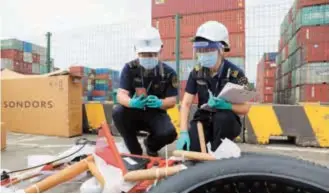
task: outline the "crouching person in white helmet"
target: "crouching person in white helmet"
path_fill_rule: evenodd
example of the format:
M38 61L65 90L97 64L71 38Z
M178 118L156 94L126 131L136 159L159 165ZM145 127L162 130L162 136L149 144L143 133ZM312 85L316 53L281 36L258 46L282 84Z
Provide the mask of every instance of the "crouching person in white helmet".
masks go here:
M178 90L177 88L178 84L176 72L170 67L158 59L162 46L162 42L158 30L152 27L149 27L142 30L137 34L137 38L135 48L138 58L125 64L120 76L120 87L118 91L117 97L119 105L113 111L113 119L116 127L123 138L125 143L131 154L142 155L143 151L138 141L137 136L138 131L145 131L149 132L149 136L144 141L147 154L151 156L158 156L158 151L164 146L173 142L177 136L176 130L169 117L166 110L175 106Z
M250 106L247 104L233 104L217 97L227 82L231 82L236 84L245 85L249 83L243 71L235 65L224 59L224 52L228 52L230 49L228 31L224 25L215 21L209 21L199 27L193 41L193 45L194 53L197 64L190 74L187 83L184 96L181 105L181 130L179 138L177 142L177 149L183 149L193 151L200 151L200 146L197 127L197 122L201 120L204 130L206 143L210 142L211 148L213 152L221 145L223 139L227 138L233 140L241 133L241 125L239 115L244 115L248 113ZM188 117L195 94L199 96L198 109L188 127ZM212 110L206 110L199 108L206 103Z

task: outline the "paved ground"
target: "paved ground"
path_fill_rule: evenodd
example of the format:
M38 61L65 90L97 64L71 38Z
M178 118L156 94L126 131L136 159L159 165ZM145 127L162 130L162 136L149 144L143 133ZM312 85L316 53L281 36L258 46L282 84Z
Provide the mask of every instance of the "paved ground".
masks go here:
M27 157L31 155L55 155L71 147L77 139L82 137L70 138L48 137L44 136L40 136L21 134L9 133L7 139L7 146L6 150L1 152L1 168L12 170L21 169L27 167ZM287 155L312 161L329 167L329 149L305 148L298 147L291 145L259 145L239 144L242 150L242 151L255 152L278 154ZM81 184L85 178L61 185L48 191L49 192L63 193L64 192L79 192L79 188ZM24 188L32 183L27 181L25 183L17 185L16 188ZM93 135L83 135L90 140L95 140L97 136ZM174 150L175 146L173 144L168 147L169 152L170 151ZM122 142L121 138L116 138L116 142ZM164 150L161 150L161 155L164 155Z

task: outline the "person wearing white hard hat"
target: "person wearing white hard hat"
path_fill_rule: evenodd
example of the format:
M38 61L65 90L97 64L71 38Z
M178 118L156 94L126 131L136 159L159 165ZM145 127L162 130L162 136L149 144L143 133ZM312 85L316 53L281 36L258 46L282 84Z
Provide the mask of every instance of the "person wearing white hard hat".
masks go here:
M241 132L241 123L238 115L245 115L249 112L250 105L246 103L242 104L232 104L216 96L220 93L226 83L230 82L241 85L247 85L248 81L244 73L241 69L224 58L224 52L230 52L229 36L227 28L222 24L216 21L208 21L200 26L197 30L196 35L193 40L193 46L195 59L197 64L194 69L190 72L181 106L181 125L180 123L181 130L179 138L176 145L178 149L183 149L193 151L201 151L199 140L197 126L197 122L201 122L203 126L206 143L210 142L211 148L213 152L221 145L223 139L227 138L233 141ZM199 96L198 109L188 127L188 117L195 94ZM206 110L199 108L206 103L211 109Z
M120 79L120 87L118 91L117 98L119 105L113 109L113 119L116 127L123 138L125 143L131 154L142 155L143 151L137 139L137 134L140 130L149 132L149 136L144 141L146 149L146 153L151 156L157 156L160 149L166 145L174 142L177 136L176 130L169 117L166 110L175 106L178 93L178 83L176 71L166 64L159 60L159 56L162 48L162 42L158 30L152 27L147 27L137 33L136 37L135 48L138 58L127 63L123 68Z

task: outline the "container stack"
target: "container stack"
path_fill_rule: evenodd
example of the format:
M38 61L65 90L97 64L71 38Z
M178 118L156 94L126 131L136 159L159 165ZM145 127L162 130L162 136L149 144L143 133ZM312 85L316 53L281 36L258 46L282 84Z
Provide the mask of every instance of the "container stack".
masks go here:
M92 100L92 93L94 88L94 84L95 72L93 69L87 67L79 66L71 66L69 69L70 73L73 75L77 76L82 77L82 89L83 87L82 93L83 101L87 102Z
M286 104L294 104L300 102L329 102L329 16L329 0L308 1L302 0L296 0L293 6L287 14L281 25L281 38L279 42L279 54L277 57L278 68L277 72L276 93L277 103Z
M257 66L257 89L256 89L259 96L258 97L258 102L265 103L273 103L274 99L273 93L274 93L275 84L276 76L276 70L277 66L275 61L278 53L274 52L270 53L265 53Z
M180 63L179 74L181 82L181 93L184 93L185 89L186 81L190 72L193 68L195 64L193 57L193 49L191 39L195 34L198 27L206 21L215 20L221 22L229 29L230 38L231 51L226 54L227 59L240 66L241 69L245 69L245 0L207 0L207 4L202 0L165 0L152 0L152 25L159 29L163 43L163 50L160 58L176 70L175 53L176 39L175 14L179 12L181 16L180 23Z
M22 74L41 74L48 73L46 65L46 48L27 42L22 41L15 39L8 39L4 40L1 40L1 68L7 68Z
M110 69L106 68L99 68L95 69L95 86L93 91L92 92L92 101L109 101L110 99L110 92L112 89L112 85L110 77Z

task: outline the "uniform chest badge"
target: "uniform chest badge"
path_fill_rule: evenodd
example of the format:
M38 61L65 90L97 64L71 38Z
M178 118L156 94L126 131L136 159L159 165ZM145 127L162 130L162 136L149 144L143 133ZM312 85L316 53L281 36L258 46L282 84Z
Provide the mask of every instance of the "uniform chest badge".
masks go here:
M172 82L172 86L175 88L178 88L179 84L177 76L173 76L171 82Z

